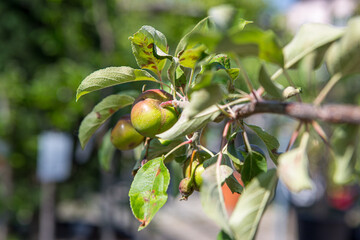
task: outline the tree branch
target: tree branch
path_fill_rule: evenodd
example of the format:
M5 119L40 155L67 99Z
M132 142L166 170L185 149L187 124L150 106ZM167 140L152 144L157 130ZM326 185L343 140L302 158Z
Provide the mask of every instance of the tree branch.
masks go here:
M301 120L306 121L317 120L321 120L326 122L337 123L343 123L360 124L360 107L351 105L331 104L321 106L317 106L310 104L295 102L287 103L289 102L267 101L261 102L254 102L243 104L235 105L232 109L235 113L237 119L247 117L254 114L261 113L267 113L280 114L284 115Z

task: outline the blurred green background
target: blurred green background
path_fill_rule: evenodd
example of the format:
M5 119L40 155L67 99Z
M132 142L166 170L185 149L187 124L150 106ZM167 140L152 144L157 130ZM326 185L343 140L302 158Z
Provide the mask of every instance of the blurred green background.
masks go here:
M230 4L243 11L243 18L253 21L264 28L272 28L280 37L283 46L290 38L291 33L287 31L282 7L297 1L227 0L200 0L196 1L184 0L70 0L1 0L0 5L0 182L0 233L9 225L9 231L6 239L31 239L37 234L40 203L40 183L36 174L39 134L48 130L68 132L74 140L74 149L72 163L72 171L69 179L58 184L57 188L56 202L82 200L94 193L103 191L104 174L100 169L97 157L98 142L93 143L84 153L81 152L77 136L80 122L99 100L109 93L132 89L141 89L142 84L125 84L120 87L108 89L90 94L75 102L76 89L82 80L89 74L98 69L110 66L129 66L137 68L128 37L134 33L143 25L151 25L166 35L170 50L170 54L174 52L178 42L186 31L207 15L208 9L219 4ZM255 80L260 64L252 58L243 63ZM118 176L122 168L120 163L115 163L113 174ZM130 176L131 164L127 164L126 177ZM344 86L350 91L355 88Z
M177 1L157 0L153 1L135 0L130 1L122 0L74 0L70 1L58 0L5 0L0 2L0 174L0 223L2 227L10 225L9 239L30 239L37 230L40 199L40 183L36 175L38 135L45 130L63 131L70 133L74 140L74 150L79 149L77 135L79 124L83 118L103 96L104 92L90 94L79 101L75 103L75 94L77 87L86 76L95 70L109 66L125 66L137 67L128 38L143 25L151 25L166 35L171 52L175 50L176 45L184 33L200 20L207 15L207 10L212 6L223 3L229 3L247 10L244 18L255 19L264 5L260 0L249 5L248 1L205 1ZM101 191L101 173L94 145L84 159L76 161L75 150L71 175L68 180L59 184L56 201L81 199L94 192ZM117 89L108 89L106 93L133 88L140 88L142 85L124 85Z

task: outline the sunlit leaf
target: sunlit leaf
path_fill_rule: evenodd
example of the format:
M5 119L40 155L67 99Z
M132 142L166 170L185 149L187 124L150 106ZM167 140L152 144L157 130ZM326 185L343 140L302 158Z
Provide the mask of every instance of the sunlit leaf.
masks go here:
M315 50L336 40L342 36L344 31L343 29L324 24L313 23L309 23L302 26L291 42L286 45L283 50L284 56L284 67L289 68L295 65L300 60L308 54Z
M139 231L146 227L150 222L159 209L166 203L168 196L166 192L170 181L170 175L168 170L164 164L162 157L151 160L142 166L137 173L133 181L129 192L130 202L131 208L134 215L141 223L139 227Z
M220 112L217 108L212 106L207 109L206 109L200 113L190 120L182 114L177 122L168 130L162 133L157 135L157 137L164 139L171 140L179 138L194 132L200 129L205 126L209 122L214 120L218 115L219 117Z
M221 189L221 185L225 180L227 178L232 174L233 170L229 167L225 165L221 165L219 171L220 169L219 183L218 180L216 170L216 164L213 164L205 169L204 173L202 174L203 178L203 183L200 194L201 198L201 202L203 209L207 215L219 225L227 234L232 235L230 228L228 224L228 216L225 208L223 195Z
M328 51L326 58L327 64L329 71L333 74L337 73L341 73L343 76L356 73L360 73L360 17L357 17L350 20L346 29L344 36L337 42L332 45Z
M110 170L111 162L112 159L116 150L111 141L111 132L110 130L104 135L98 154L100 165L104 170L108 171Z
M82 96L93 91L99 90L105 88L119 84L136 81L150 81L159 82L157 80L144 70L135 69L128 67L107 67L109 68L102 69L94 72L88 76L82 81L77 90L76 99L77 100Z
M299 147L289 151L280 155L278 160L279 164L278 171L279 177L284 183L291 191L296 192L307 189L311 189L312 185L313 185L312 181L309 176L308 171L308 159L306 149L309 137L309 133L304 133L302 137L301 142Z
M134 98L127 95L123 95L119 94L120 95L111 95L105 98L99 103L95 106L93 110L85 117L81 123L79 130L79 139L82 147L84 147L90 138L101 125L111 116L119 109L127 106L133 104Z
M230 218L229 223L232 230L237 240L250 240L254 239L258 226L258 225L267 205L271 199L275 189L277 181L276 169L272 169L267 172L261 174L254 178L246 188L242 195L239 199L235 208Z
M168 47L166 37L160 32L154 28L150 26L142 26L133 36L129 38L131 42L133 53L136 59L138 66L143 69L148 69L156 74L160 74L165 64L165 59L169 57L168 52Z
M182 52L179 54L179 62L183 67L187 67L193 69L195 68L196 64L202 57L203 56L206 49L206 46L202 44L189 48L187 48Z

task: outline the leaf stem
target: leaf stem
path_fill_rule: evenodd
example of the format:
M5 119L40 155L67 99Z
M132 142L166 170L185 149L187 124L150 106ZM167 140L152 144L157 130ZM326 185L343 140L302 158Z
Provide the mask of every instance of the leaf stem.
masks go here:
M314 120L314 121L311 122L314 129L323 141L327 146L330 146L330 144L328 140L328 138L325 132L321 126L320 126L318 122Z
M304 122L300 121L296 129L292 134L287 147L285 151L286 151L286 152L290 150L290 149L293 145L297 138L299 134L299 132L303 124L303 123Z
M226 217L228 215L226 210L224 202L224 197L221 188L221 183L220 168L223 156L223 148L225 147L226 143L226 137L230 127L232 120L231 120L226 123L222 134L221 149L220 149L216 164L216 171L217 189L219 194L219 198L221 203L222 210Z
M165 155L164 158L165 159L171 154L181 147L187 144L191 144L193 141L193 139L190 139L186 141L181 143L174 148Z
M341 78L342 77L341 73L336 73L336 74L332 76L330 80L329 80L325 86L320 92L318 96L316 98L313 103L316 105L320 105L320 104L325 98L330 91L334 86Z
M245 127L244 127L243 123L241 123L239 124L242 130L243 130L242 133L241 132L244 142L244 143L248 152L251 156L252 152L252 150L251 145L248 138Z
M147 159L148 154L150 145L150 141L153 139L147 137L145 141L144 147L145 146L146 147L145 158Z
M195 155L197 151L198 150L193 150L190 161L189 165L190 163L189 168L189 178L193 177L191 176L192 174L191 175L192 171L192 165Z
M212 157L216 156L208 149L202 145L198 145L199 148L206 152Z

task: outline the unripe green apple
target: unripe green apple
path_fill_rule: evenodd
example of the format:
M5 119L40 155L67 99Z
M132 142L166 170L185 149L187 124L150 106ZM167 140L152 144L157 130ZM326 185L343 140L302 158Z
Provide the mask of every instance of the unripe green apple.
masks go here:
M204 151L199 151L197 152L196 152L192 163L191 166L191 173L190 170L190 165L191 157L187 157L189 158L185 161L183 169L183 173L185 177L192 177L196 168L199 164L202 164L205 160L210 158L211 156L210 154Z
M194 174L194 180L195 190L199 191L202 185L203 180L202 176L202 172L203 173L205 169L203 165L204 164L199 164L196 168Z
M131 114L131 120L132 124L137 131L144 136L153 138L156 135L165 131L172 127L178 119L178 115L174 108L170 106L166 107L162 107L159 105L163 102L172 100L172 96L168 93L162 90L156 89L152 89L144 92L136 99L132 107Z
M145 137L138 133L132 125L130 120L130 116L126 115L120 119L112 130L111 133L111 141L114 146L120 150L127 150L132 149L139 145L144 139L144 138Z

